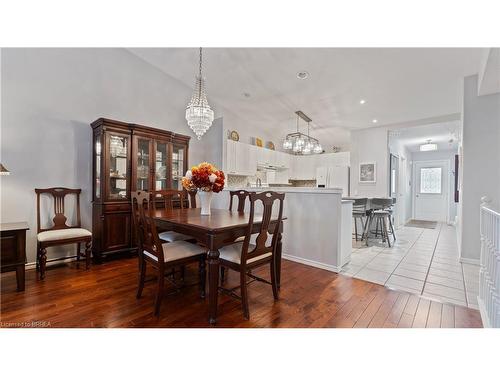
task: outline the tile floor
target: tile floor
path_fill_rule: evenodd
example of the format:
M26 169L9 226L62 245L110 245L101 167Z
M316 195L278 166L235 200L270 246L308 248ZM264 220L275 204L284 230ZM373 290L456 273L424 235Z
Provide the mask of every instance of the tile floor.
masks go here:
M443 223L438 223L437 229L426 229L411 227L403 227L395 232L397 240L393 247L389 248L378 239L370 239L370 246L366 247L365 242L353 241L353 249L351 260L342 270L342 274L384 285L390 288L410 292L442 302L446 302L478 309L477 298L479 287L479 265L460 264L456 238L456 228Z

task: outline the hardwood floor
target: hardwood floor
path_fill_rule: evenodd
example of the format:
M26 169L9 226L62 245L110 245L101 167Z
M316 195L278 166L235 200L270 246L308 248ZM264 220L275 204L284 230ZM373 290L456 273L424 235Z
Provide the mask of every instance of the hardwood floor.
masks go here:
M153 306L155 283L151 271L141 299L135 299L138 271L137 258L115 260L93 266L88 272L83 264L69 263L48 269L45 281L38 281L34 270L26 271L26 292L16 292L16 281L14 273L2 274L1 285L0 327L18 326L24 322L39 322L41 326L60 327L207 327L208 300L201 300L196 286L188 287L179 292L165 295L159 319L153 316ZM480 315L477 310L435 302L415 295L388 289L383 286L288 261L283 261L281 294L279 302L274 302L271 287L262 283L255 282L249 285L250 320L244 320L239 302L223 295L219 299L218 327L423 327L482 327ZM188 283L196 281L196 267L188 268L186 278ZM238 285L238 279L234 272L230 272L227 286ZM268 268L254 272L258 275L268 277Z

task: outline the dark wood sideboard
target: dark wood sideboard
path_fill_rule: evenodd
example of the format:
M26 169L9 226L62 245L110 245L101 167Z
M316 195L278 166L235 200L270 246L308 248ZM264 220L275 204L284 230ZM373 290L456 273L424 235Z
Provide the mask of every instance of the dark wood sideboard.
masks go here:
M14 223L0 223L0 264L1 272L16 271L17 287L18 291L25 291L25 275L26 253L26 232L29 228L27 222L18 222Z
M175 189L182 190L181 179L188 167L188 151L190 137L161 129L103 118L99 118L91 124L93 132L92 175L93 180L92 207L92 229L93 235L92 250L95 261L100 262L104 256L115 253L136 251L135 233L132 227L130 195L130 191L143 190L150 191L154 190Z

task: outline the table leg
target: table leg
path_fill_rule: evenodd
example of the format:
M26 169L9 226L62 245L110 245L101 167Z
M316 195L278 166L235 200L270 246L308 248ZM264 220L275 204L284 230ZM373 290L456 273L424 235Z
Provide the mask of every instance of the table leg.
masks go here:
M214 237L213 235L209 235L208 242L209 247L208 258L209 284L209 324L216 324L218 298L219 274L219 256L220 254L215 244Z
M23 265L21 266L17 266L16 269L16 275L17 287L17 291L24 291L25 289L25 266Z

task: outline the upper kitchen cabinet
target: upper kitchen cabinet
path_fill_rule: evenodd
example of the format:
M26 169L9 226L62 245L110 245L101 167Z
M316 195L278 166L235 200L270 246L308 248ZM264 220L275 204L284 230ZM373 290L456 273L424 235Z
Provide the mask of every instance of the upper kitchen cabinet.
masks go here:
M350 166L350 152L340 152L336 153L327 153L316 155L317 161L318 166L322 166L326 167L333 166Z
M250 145L230 140L227 140L226 147L226 174L232 175L251 176L255 175L257 170L257 151L255 147Z
M275 166L278 168L285 169L289 169L290 167L290 161L291 155L283 152L277 152L275 151L276 158L275 159Z
M257 162L258 166L267 167L275 166L276 162L276 152L272 150L266 148L260 147L255 147L255 148L257 152Z
M286 153L259 147L254 147L257 151L257 165L266 168L271 167L269 168L282 169L290 169L290 157L292 156Z
M292 156L292 161L291 168L290 179L295 180L315 180L316 176L317 159L314 154L309 156Z

